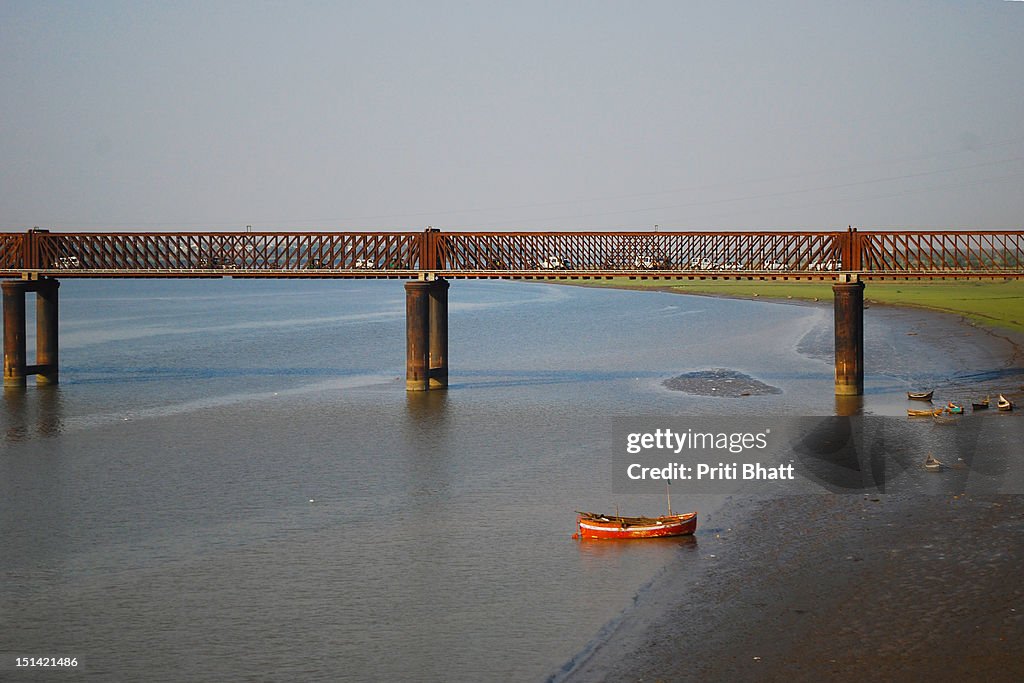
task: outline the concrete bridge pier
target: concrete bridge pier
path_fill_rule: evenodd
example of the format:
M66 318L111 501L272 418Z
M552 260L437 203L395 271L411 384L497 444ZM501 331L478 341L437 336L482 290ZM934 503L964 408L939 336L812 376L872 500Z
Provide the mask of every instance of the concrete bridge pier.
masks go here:
M59 281L52 279L34 280L8 280L2 282L3 316L3 362L5 387L24 387L27 383L27 375L37 374L37 385L57 384L59 375L58 356L58 295ZM37 326L36 365L27 365L26 340L26 316L25 295L29 292L36 292L36 322Z
M448 372L447 353L448 349L447 334L448 282L442 279L409 281L405 285L406 294L407 338L406 391L422 391L447 388Z
M864 346L863 323L863 297L864 285L857 274L843 274L840 280L833 285L834 300L835 352L835 396L858 396L863 394L864 380L863 350Z
M40 284L36 290L36 316L37 324L36 365L35 369L37 385L57 384L59 377L58 350L58 295L59 281L51 279L36 281Z
M450 286L449 281L439 278L432 283L429 294L429 389L446 389L448 385L448 290Z
M25 281L3 281L2 286L3 310L3 361L4 387L26 387L26 347L25 324L25 294L27 290Z

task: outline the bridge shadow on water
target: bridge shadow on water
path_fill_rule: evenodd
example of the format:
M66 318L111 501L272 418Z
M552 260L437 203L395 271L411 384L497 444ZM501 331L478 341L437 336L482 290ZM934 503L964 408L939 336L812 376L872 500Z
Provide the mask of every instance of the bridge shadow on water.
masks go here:
M461 390L566 385L596 382L607 382L644 379L648 380L667 379L669 375L662 372L567 370L548 371L544 370L532 371L481 370L458 373L460 380L449 383L449 390ZM473 377L481 378L474 381Z
M60 382L70 385L85 384L130 384L184 380L212 380L221 379L283 377L333 379L366 375L375 373L374 369L345 369L314 367L296 367L292 368L270 367L223 367L225 368L156 366L127 368L116 366L91 366L87 368L71 367L64 368Z
M432 422L437 418L446 416L446 412L448 401L448 392L443 390L406 392L406 405L408 415L415 421Z
M618 370L604 371L587 369L547 370L494 370L460 371L457 379L468 378L464 381L455 381L450 384L450 388L465 389L543 385L574 384L593 382L653 381L659 384L676 376L679 371L676 367L663 370ZM757 379L768 382L783 382L804 381L825 382L830 388L833 376L829 370L821 373L769 372L757 374ZM478 376L480 380L472 380Z

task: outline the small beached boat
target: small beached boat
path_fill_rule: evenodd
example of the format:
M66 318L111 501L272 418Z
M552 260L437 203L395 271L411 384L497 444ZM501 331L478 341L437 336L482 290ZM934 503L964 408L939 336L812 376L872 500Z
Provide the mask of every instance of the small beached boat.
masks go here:
M931 401L933 396L934 390L926 392L907 392L907 398L910 400Z
M581 512L577 511L578 538L603 539L640 539L690 535L695 532L697 521L697 512L667 515L654 518L646 517L629 517Z
M947 405L945 409L949 414L963 414L964 410L963 406L950 401Z
M909 417L934 417L939 415L944 411L940 407L935 409L907 409L907 413Z
M977 402L972 402L972 410L985 410L989 408L990 404L990 397L987 397L985 400Z
M997 407L999 411L1009 411L1013 410L1014 405L1011 401L1006 399L1001 393L998 398Z
M943 463L934 458L931 453L929 453L924 463L924 469L931 471L938 471L943 467Z

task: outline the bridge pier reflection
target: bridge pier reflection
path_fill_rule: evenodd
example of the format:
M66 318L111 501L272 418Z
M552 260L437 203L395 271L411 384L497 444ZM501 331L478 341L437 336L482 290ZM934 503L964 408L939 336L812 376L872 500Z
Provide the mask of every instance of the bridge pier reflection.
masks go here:
M439 278L434 280L419 280L407 282L405 286L406 296L407 338L406 391L424 391L432 389L445 389L448 384L448 342L447 331L449 282Z
M834 299L835 358L835 396L858 396L863 394L864 384L864 373L863 298L864 284L856 274L845 274L833 285Z
M58 358L58 294L59 282L54 279L45 278L36 280L8 280L2 282L3 314L3 362L5 387L24 387L27 383L27 375L37 374L37 385L57 384L59 375ZM25 295L29 292L36 292L36 363L32 365L27 364L26 340L26 318Z
M835 397L835 414L838 416L857 416L862 414L864 402L863 395L837 395Z

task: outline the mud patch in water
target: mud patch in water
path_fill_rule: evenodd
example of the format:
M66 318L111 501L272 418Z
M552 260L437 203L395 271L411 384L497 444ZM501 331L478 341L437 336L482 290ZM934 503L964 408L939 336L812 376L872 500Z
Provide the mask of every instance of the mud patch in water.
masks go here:
M769 385L742 373L730 369L716 368L682 374L664 381L663 385L669 389L694 395L709 396L734 397L756 396L783 393L780 388Z

